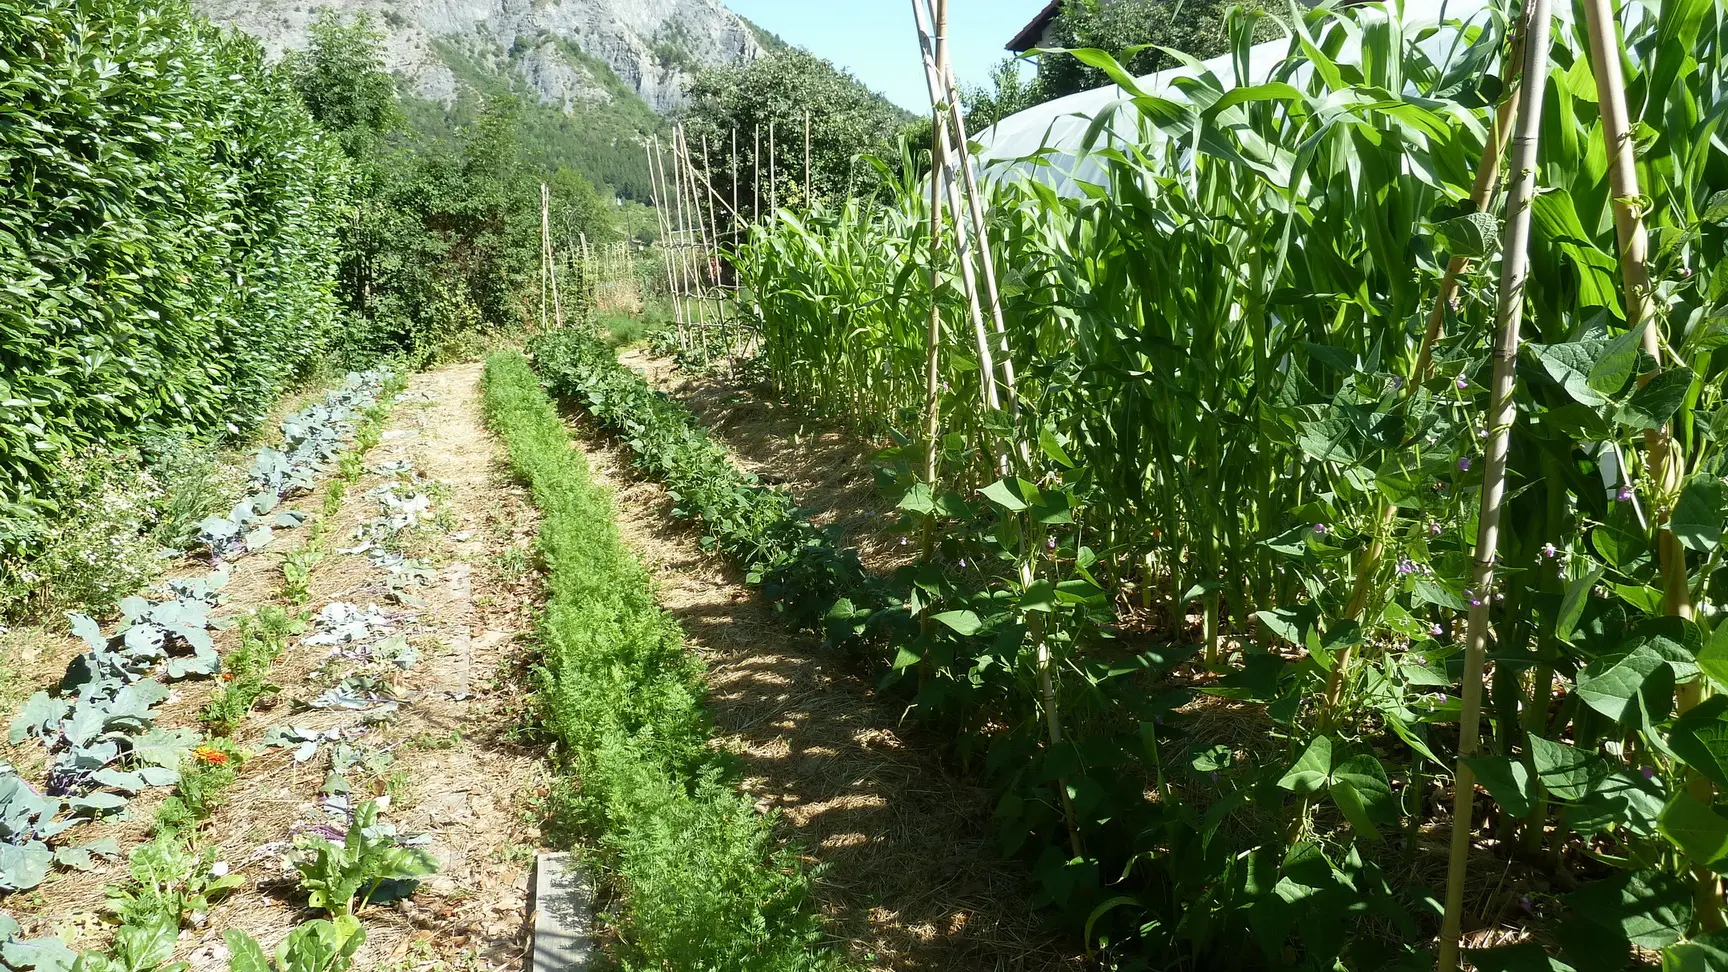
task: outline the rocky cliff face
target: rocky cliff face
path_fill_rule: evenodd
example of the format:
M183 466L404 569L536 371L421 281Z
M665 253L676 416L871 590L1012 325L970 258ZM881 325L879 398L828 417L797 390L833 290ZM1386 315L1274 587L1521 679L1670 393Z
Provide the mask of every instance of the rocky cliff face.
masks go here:
M349 17L365 11L384 34L387 65L422 96L445 102L453 101L467 73L474 71L515 75L546 103L568 109L579 103L609 100L619 94L619 81L661 112L683 104L686 82L701 67L752 60L765 51L755 28L714 0L236 0L194 0L204 14L217 23L230 24L259 38L273 55L305 45L308 27L325 8Z

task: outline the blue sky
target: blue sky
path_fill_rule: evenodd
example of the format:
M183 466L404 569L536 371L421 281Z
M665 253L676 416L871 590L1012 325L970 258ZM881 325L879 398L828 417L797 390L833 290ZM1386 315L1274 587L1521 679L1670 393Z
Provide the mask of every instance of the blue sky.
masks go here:
M852 71L866 84L909 110L928 111L929 99L919 55L910 0L722 0L729 8L789 41ZM1048 0L950 0L950 53L957 75L963 82L984 83L992 66L1008 55L1004 48L1008 41L1047 4Z

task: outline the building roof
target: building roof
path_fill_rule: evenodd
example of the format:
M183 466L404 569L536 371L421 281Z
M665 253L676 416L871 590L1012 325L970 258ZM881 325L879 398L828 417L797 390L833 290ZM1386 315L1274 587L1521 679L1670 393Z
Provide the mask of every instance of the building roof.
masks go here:
M1012 52L1021 53L1034 49L1038 44L1049 25L1062 10L1064 0L1050 0L1046 7L1037 15L1007 44L1006 49Z

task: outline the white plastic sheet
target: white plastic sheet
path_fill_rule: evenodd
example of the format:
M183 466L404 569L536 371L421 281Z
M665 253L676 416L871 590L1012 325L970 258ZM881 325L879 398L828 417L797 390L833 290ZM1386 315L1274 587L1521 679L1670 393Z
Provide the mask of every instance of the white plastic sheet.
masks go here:
M1033 177L1050 184L1065 195L1080 196L1075 181L1100 182L1097 164L1080 157L1086 132L1102 114L1111 137L1122 143L1139 138L1135 109L1124 101L1128 94L1115 84L1050 101L1009 117L974 137L984 148L982 160L991 178ZM1485 25L1489 21L1491 5L1485 0L1405 0L1400 15L1396 5L1375 4L1352 8L1359 20L1399 15L1406 37L1419 37L1424 29L1446 24L1418 41L1418 46L1440 66L1462 55L1459 24ZM1290 41L1281 38L1251 47L1245 83L1264 83L1289 54ZM1179 101L1187 99L1171 84L1174 79L1199 75L1199 69L1184 65L1137 78L1138 86L1147 94ZM1217 77L1227 91L1238 82L1232 56L1225 54L1203 62L1204 69ZM1361 49L1354 34L1334 60L1343 63L1358 63ZM1042 151L1050 164L1046 167L1017 162ZM1560 15L1569 19L1570 8L1562 5Z

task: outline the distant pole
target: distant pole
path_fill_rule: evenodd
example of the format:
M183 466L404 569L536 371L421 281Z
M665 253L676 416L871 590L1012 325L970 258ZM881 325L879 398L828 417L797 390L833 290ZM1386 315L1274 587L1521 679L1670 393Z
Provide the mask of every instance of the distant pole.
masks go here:
M548 321L548 304L549 280L551 272L550 263L549 193L549 187L543 182L541 186L541 222L542 226L541 255L542 260L541 273L541 317L540 328L542 332L547 331Z
M731 166L732 188L733 232L735 238L739 233L742 223L739 205L739 175L738 171L739 161L738 134L737 127L733 126L731 133Z
M753 154L753 170L754 182L753 205L753 223L760 223L760 205L762 189L761 166L761 133L759 124L754 127L755 148Z
M812 140L812 126L811 113L807 108L805 112L804 139L805 195L807 205L813 201L815 193L813 177L811 144Z
M776 121L771 119L769 137L769 183L770 205L770 218L772 219L778 210L777 199L777 140Z

